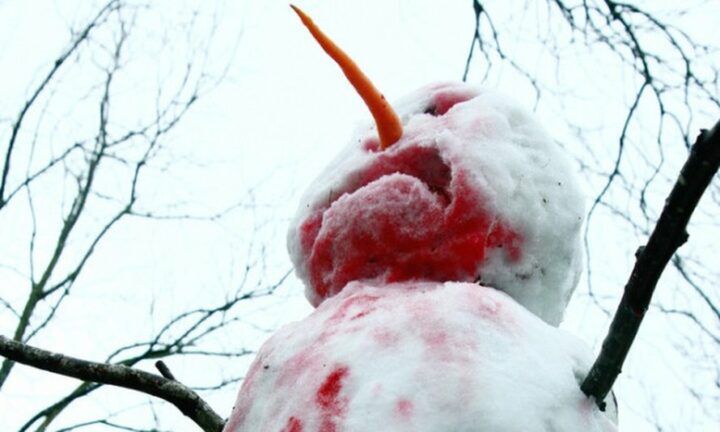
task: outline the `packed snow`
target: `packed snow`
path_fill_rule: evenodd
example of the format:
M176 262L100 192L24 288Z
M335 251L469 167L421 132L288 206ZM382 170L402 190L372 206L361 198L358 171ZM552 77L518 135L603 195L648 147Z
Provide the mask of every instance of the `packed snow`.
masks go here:
M502 290L547 322L557 326L580 275L582 256L579 237L584 211L582 196L562 151L527 112L505 96L461 83L444 83L424 87L394 105L405 130L400 140L385 150L380 150L375 126L363 127L334 161L308 188L288 233L288 248L298 276L305 282L307 299L315 306L341 291L350 281L363 280L375 283L418 280L476 282Z
M602 413L580 390L579 383L591 364L590 350L579 340L545 323L500 291L467 283L407 282L380 286L353 281L335 296L326 300L306 320L283 327L261 349L245 379L224 432L365 432L369 431L420 432L476 432L480 431L527 432L616 431L614 408Z

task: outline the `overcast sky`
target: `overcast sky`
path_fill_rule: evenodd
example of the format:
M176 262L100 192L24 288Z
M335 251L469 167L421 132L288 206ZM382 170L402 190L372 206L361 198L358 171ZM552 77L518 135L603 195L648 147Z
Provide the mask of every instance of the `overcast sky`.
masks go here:
M285 232L302 190L349 140L356 125L369 117L363 104L336 67L315 44L284 1L203 1L154 1L149 9L137 9L136 36L128 48L127 78L119 83L116 118L129 122L149 108L156 86L174 81L189 53L184 42L191 9L201 10L193 31L200 40L216 22L206 70L225 79L205 94L172 136L167 153L157 162L143 186L142 206L175 214L208 215L232 207L232 211L218 221L154 221L132 219L117 227L103 244L52 325L32 341L36 345L90 359L102 359L115 347L148 337L169 317L190 307L221 300L239 285L246 264L254 267L246 286L276 281L291 267L285 251ZM426 83L461 79L474 25L471 2L415 0L340 1L305 0L296 2L362 66L390 101ZM533 38L520 31L505 46L537 75L557 84L557 95L543 95L539 104L529 82L510 68L497 65L482 83L486 63L477 54L468 81L496 88L535 112L547 129L579 157L586 154L581 143L574 142L569 122L587 127L598 142L614 142L635 79L601 51L577 54L556 64L544 57ZM103 2L62 0L46 1L0 0L0 139L4 146L9 134L6 119L16 114L28 93L70 39L69 28L85 21ZM689 417L700 418L699 430L711 430L710 415L672 395L685 388L685 376L697 371L680 369L683 355L661 341L666 324L651 320L641 334L644 345L633 352L618 387L622 430L649 431L656 418L675 427ZM246 307L242 322L213 341L214 346L256 348L278 325L302 318L311 311L302 294L302 283L292 276L275 296ZM30 415L76 385L74 381L18 367L0 395L0 426L15 431ZM96 113L83 107L83 85L94 73L83 70L62 76L66 84L52 96L68 102L49 106L44 127L36 140L38 148L60 148L66 137L96 123ZM28 215L19 210L0 214L0 296L19 305L26 295ZM637 234L626 227L604 225L600 232L591 232L601 295L618 298L623 278L629 273ZM220 362L191 357L169 361L177 375L190 384L203 385L242 374L251 358ZM138 406L148 401L125 391L112 389L64 414L55 428L130 407L128 413L147 412ZM586 296L574 300L564 326L597 349L609 321ZM699 40L717 43L717 5L675 19ZM520 2L496 12L502 29L536 27L542 8ZM228 415L238 387L207 395L220 415ZM179 414L158 404L163 429L192 430ZM616 147L599 145L592 152L600 164L613 159ZM589 201L602 185L600 179L582 176ZM13 316L0 310L0 332L7 334L14 324ZM718 113L708 109L705 116L693 120L707 126ZM680 155L671 165L681 164L685 149L670 146L669 155ZM38 251L55 239L40 235ZM658 193L651 204L659 208L663 197ZM48 197L62 192L48 185ZM19 148L19 160L30 150ZM106 430L96 425L82 430ZM48 205L48 215L59 209Z

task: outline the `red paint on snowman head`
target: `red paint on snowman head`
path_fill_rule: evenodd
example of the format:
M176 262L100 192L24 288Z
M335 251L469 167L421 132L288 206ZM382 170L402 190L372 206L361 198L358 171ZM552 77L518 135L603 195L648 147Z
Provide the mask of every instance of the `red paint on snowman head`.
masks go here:
M478 271L491 249L504 248L507 260L520 260L522 239L520 234L484 204L487 200L472 180L473 174L429 143L426 137L437 131L414 127L404 128L390 106L350 58L322 33L307 15L293 6L303 22L323 48L340 66L366 102L376 121L379 138L371 137L359 145L371 157L364 167L358 167L344 183L343 190L333 191L324 205L319 206L300 224L298 237L313 295L311 300L316 306L324 299L337 293L348 283L355 280L373 280L385 282L416 280L469 282L482 279ZM465 87L440 87L434 90L425 113L438 118L434 125L453 130L452 120L444 116L454 107L475 97L477 93Z
M413 280L456 281L473 281L479 279L478 269L492 248L504 248L507 258L516 262L521 256L521 236L483 205L483 195L469 182L468 173L458 169L454 172L441 158L436 149L421 147L404 147L397 151L389 150L378 155L374 162L361 171L356 182L333 201L311 214L300 227L300 242L303 254L308 257L307 264L311 284L320 300L336 294L350 281L380 279L386 282Z

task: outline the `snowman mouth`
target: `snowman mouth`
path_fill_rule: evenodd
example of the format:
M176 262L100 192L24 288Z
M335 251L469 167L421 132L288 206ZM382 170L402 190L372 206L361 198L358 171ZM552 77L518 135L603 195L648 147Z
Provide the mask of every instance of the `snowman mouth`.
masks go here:
M329 205L344 194L351 194L387 175L402 174L412 177L422 183L429 191L438 196L447 207L452 199L449 189L452 178L451 167L445 162L437 148L415 146L378 153L376 159L367 167L356 174L345 190L335 195Z
M349 281L381 279L387 283L409 280L472 281L479 277L479 268L490 249L504 248L507 258L514 261L520 258L521 237L489 208L481 190L473 183L466 169L447 162L436 147L404 146L381 151L368 165L351 176L344 190L334 193L301 224L300 241L312 285L321 299L340 291Z

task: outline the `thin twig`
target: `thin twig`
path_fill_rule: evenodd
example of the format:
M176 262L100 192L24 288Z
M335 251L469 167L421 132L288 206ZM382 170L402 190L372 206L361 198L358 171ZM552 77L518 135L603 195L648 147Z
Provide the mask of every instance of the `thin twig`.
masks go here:
M211 308L201 308L189 311L172 318L169 323L162 327L150 341L139 342L117 349L106 358L105 362L131 367L144 360L150 360L178 355L185 355L188 351L188 347L192 345L199 346L202 338L209 336L235 319L224 316L243 302L272 295L287 279L293 270L289 269L273 284L261 290L252 290L247 292L239 293L234 297ZM40 425L35 430L39 432L47 430L48 426L67 408L78 399L85 397L100 388L102 384L85 382L55 403L36 413L17 432L28 432L32 426L40 421ZM142 352L120 360L119 356L135 349L142 349ZM246 270L240 285L245 286L250 266ZM234 354L240 356L251 354L250 350L242 350ZM207 325L212 319L220 318L220 323ZM198 390L207 390L211 388L198 388ZM175 337L170 335L179 332Z
M91 31L101 23L105 15L116 7L117 0L112 0L107 3L78 35L67 50L62 53L54 62L50 70L25 103L13 123L11 134L6 150L2 172L0 179L0 209L8 202L5 198L5 191L11 162L11 158L17 138L25 117L39 96L49 84L65 62L77 51L81 44L89 38Z
M155 366L162 376L168 379L176 381L176 379L174 375L164 361L160 360L159 360L155 362Z

